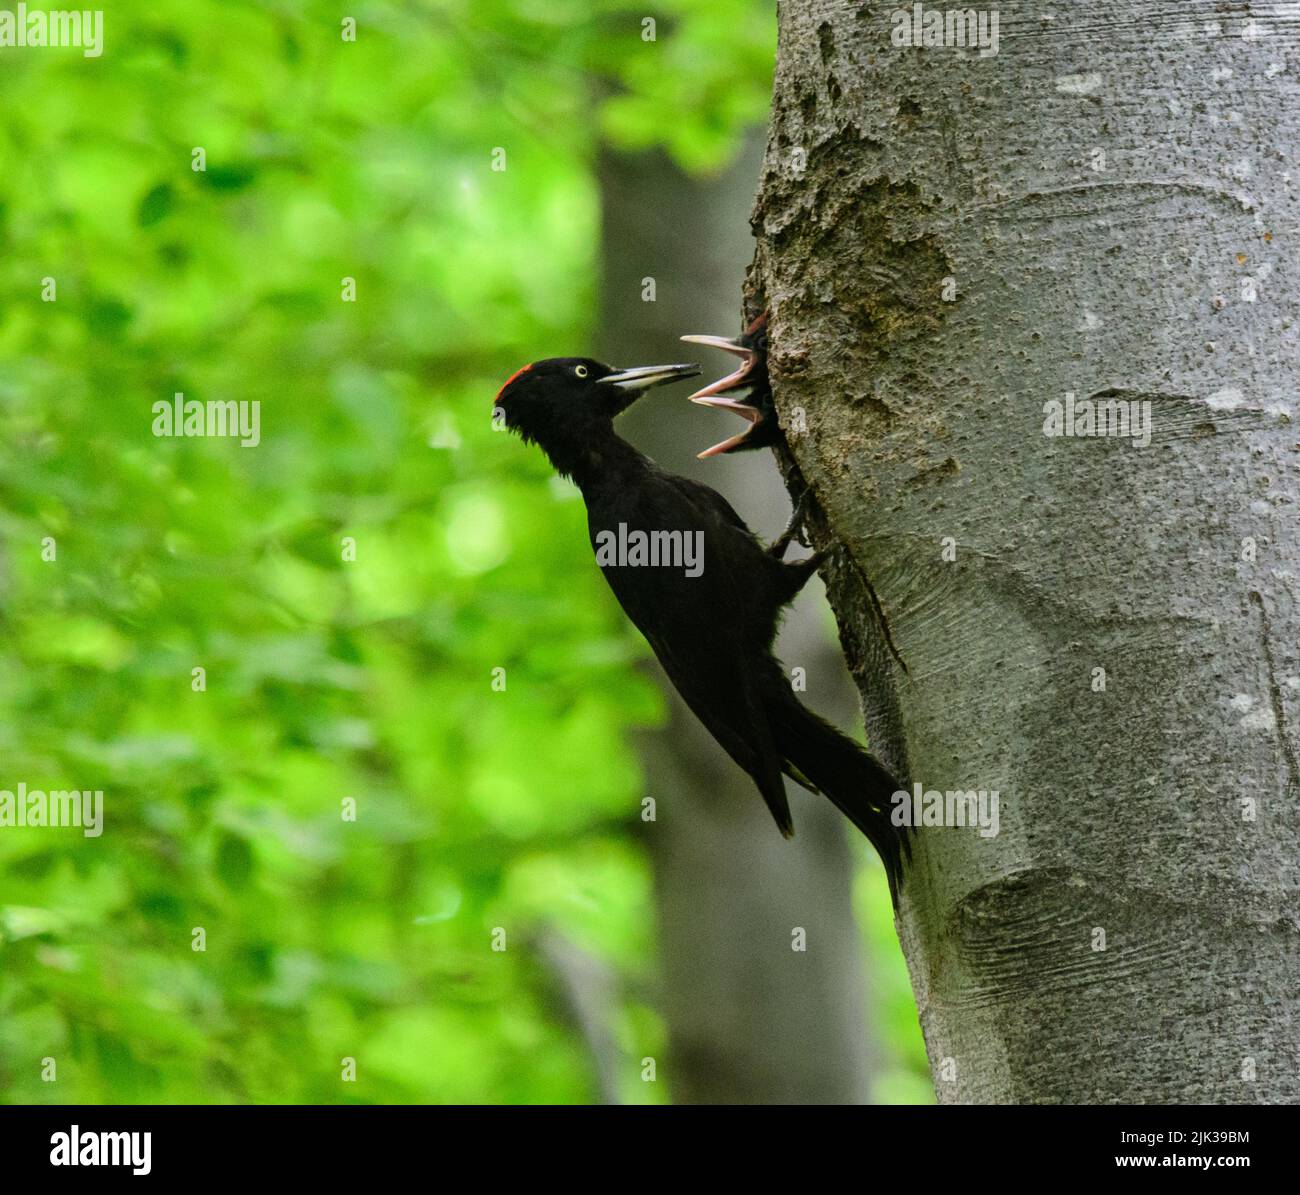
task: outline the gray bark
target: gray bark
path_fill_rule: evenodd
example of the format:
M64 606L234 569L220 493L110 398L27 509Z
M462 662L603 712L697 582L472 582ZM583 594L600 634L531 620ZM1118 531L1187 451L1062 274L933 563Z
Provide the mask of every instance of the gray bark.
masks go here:
M791 789L797 838L784 841L750 779L732 764L664 679L670 725L644 742L648 792L657 801L658 817L644 829L654 860L664 1009L670 1040L668 1064L659 1071L676 1103L859 1103L868 1100L873 1057L859 933L849 902L855 862L838 815L825 802ZM689 331L735 334L742 328L735 290L754 245L741 218L758 172L761 143L716 180L689 180L661 155L605 155L601 168L605 256L602 284L600 356L623 365L663 360L696 360L720 377L731 366L720 352L704 358L677 338ZM779 532L790 508L766 453L700 463L694 453L736 430L731 419L687 403L682 388L646 398L620 420L620 432L664 466L718 487L763 535ZM787 663L807 669L809 702L827 717L848 716L855 703L851 684L819 621L823 599L810 585L784 626L781 643ZM807 950L792 950L792 931L799 926L807 935ZM643 278L656 279L656 301L642 301Z
M1297 22L1245 4L1104 0L1072 5L1001 3L999 54L891 45L891 5L833 0L783 0L772 128L755 219L760 242L750 288L770 308L776 396L794 459L820 504L819 537L845 546L829 587L876 751L926 790L998 790L1000 835L939 827L920 830L899 920L939 1098L946 1102L1293 1102L1300 1098L1300 958L1296 894L1300 878L1300 604L1297 228ZM1084 398L1150 401L1153 439L1046 437L1044 403Z

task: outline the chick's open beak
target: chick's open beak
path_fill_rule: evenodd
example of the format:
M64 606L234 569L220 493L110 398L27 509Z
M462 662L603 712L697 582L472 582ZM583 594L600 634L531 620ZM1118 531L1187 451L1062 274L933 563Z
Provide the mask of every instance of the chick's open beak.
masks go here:
M727 453L751 444L751 435L766 418L762 410L749 402L755 395L758 379L754 375L761 356L754 348L740 340L710 335L688 335L680 337L683 341L720 349L741 358L741 363L735 371L702 388L689 396L690 401L702 405L730 411L744 418L750 424L745 430L697 454L700 459Z
M735 371L689 396L689 400L704 405L733 409L737 406L736 399L743 399L749 396L753 387L750 376L757 358L756 352L751 348L734 340L718 336L704 335L689 335L681 337L683 341L718 348L740 357L743 361ZM726 398L721 397L725 392Z

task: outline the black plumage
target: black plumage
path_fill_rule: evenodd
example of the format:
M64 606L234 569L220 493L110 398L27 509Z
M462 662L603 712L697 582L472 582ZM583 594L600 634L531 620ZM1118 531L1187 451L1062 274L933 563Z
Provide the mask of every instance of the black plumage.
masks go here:
M900 786L876 759L801 704L772 651L780 615L820 564L820 554L792 563L781 559L798 519L772 548L764 548L724 497L706 485L665 471L615 433L613 419L648 388L698 373L697 367L682 365L620 370L584 357L539 361L512 376L495 399L508 427L540 446L558 471L574 480L585 498L591 540L606 579L628 617L640 629L683 699L732 759L752 777L783 835L794 831L781 774L824 794L871 840L886 866L892 892L896 894L907 840L890 822L891 796ZM671 559L654 564L636 562L610 546L659 542ZM698 548L697 576L687 555ZM670 544L681 548L673 561Z

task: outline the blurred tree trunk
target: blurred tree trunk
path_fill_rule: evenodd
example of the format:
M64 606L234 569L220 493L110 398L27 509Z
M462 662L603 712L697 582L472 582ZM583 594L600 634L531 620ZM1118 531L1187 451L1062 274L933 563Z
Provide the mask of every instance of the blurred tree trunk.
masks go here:
M1300 915L1300 748L1298 386L1297 192L1293 182L1300 112L1282 63L1290 32L1238 5L1101 0L1081 8L1002 2L1000 53L891 46L891 8L841 0L783 0L773 118L757 218L761 242L751 283L771 308L776 395L795 459L821 506L820 535L848 548L830 588L877 747L901 774L931 790L1000 790L1001 834L989 840L963 829L922 829L899 925L941 1101L1295 1102L1300 1096ZM1081 400L1150 403L1153 439L1046 436L1044 403Z
M784 841L750 780L726 757L664 680L672 715L666 731L647 737L643 759L659 818L646 828L655 866L664 996L671 1055L662 1073L678 1103L855 1103L869 1098L869 1051L860 934L849 904L855 864L838 816L828 804L792 790L797 836ZM757 143L742 161L716 181L691 181L661 155L605 155L601 170L605 221L600 356L617 364L699 359L707 375L720 376L732 367L725 355L679 344L678 336L690 331L740 332L739 284L753 247L746 220L762 150ZM669 469L696 477L722 490L762 533L776 534L790 507L769 453L700 463L694 453L737 429L727 416L688 404L681 386L639 403L621 425L622 433ZM810 702L827 716L849 716L853 690L818 618L820 595L810 590L788 619L782 642L787 664L806 667ZM792 930L806 930L807 950L792 950ZM646 278L654 278L655 302L642 301Z

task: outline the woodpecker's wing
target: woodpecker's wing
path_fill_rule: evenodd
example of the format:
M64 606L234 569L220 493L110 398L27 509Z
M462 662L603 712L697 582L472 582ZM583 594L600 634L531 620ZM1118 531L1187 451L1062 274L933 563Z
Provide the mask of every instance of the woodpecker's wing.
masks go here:
M589 527L602 571L628 617L640 629L682 698L728 754L753 778L783 834L790 836L793 828L782 779L782 766L760 692L766 644L754 643L744 592L745 566L763 555L734 511L716 494L717 502L698 502L672 482L684 481L673 477L602 502L600 496L588 497ZM698 576L685 567L610 562L608 552L602 557L601 544L617 543L621 524L625 543L637 533L681 531L701 551Z
M728 678L720 669L725 663L715 651L704 661L693 651L683 660L674 637L645 632L643 627L643 632L670 679L690 708L723 748L753 779L783 835L790 838L794 829L782 778L783 762L776 750L772 729L753 686L735 677ZM702 679L699 670L701 665L709 669Z
M721 520L753 538L753 534L740 515L720 493L706 485L678 475L661 472L662 478L679 492L687 501L696 506L712 512Z

